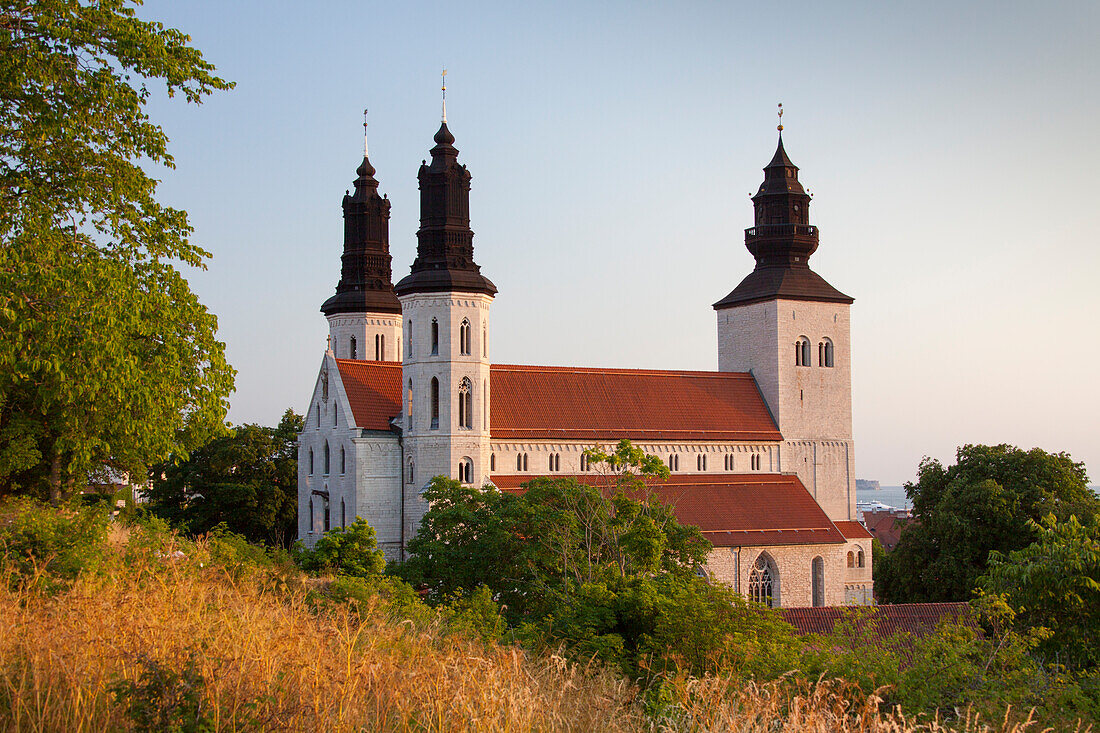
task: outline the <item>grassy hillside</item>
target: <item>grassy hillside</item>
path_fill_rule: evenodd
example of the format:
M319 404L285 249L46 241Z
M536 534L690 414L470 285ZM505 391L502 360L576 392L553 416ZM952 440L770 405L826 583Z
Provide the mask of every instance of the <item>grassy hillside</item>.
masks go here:
M965 712L950 725L879 711L879 698L842 681L803 681L793 674L761 685L719 677L666 676L656 694L594 664L578 664L557 653L534 654L506 641L484 640L495 621L465 606L428 609L400 583L381 578L372 583L304 577L290 562L226 536L184 541L160 525L106 525L78 514L23 507L0 510L0 726L11 731L95 731L99 730L504 731L780 731L1041 730L1017 717L989 728Z

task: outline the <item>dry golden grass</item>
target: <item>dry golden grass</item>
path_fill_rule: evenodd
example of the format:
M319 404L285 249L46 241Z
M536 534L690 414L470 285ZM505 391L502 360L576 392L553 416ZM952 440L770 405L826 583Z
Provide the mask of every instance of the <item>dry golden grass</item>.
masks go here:
M69 590L52 597L37 590L0 585L0 728L12 731L91 731L131 729L125 709L115 703L110 687L120 679L138 680L150 661L178 670L192 662L205 680L204 698L217 730L384 731L946 731L936 722L916 727L898 714L881 715L874 697L853 708L838 683L805 684L784 680L760 687L739 685L717 678L668 680L669 712L653 720L645 716L637 687L606 670L578 668L558 656L538 657L511 646L481 643L408 621L395 622L382 601L358 609L342 604L311 605L306 588L265 574L233 572L212 564L204 543L187 547L187 558L172 558L172 546L122 559L128 537L115 532L107 544L115 558L104 571L78 579ZM986 728L968 719L960 730L975 732ZM1006 731L1039 730L1033 725L991 728Z

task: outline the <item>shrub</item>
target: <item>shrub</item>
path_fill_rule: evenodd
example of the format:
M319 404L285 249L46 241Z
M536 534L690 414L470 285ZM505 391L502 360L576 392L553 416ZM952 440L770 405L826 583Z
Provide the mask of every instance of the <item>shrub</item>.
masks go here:
M78 574L97 565L103 559L103 547L108 521L108 514L103 508L67 506L55 508L31 499L13 499L0 506L0 566L16 575L47 583L49 588L56 588L58 581L63 583L75 579Z
M385 568L385 560L383 554L377 545L376 532L363 518L357 518L354 523L345 528L336 528L327 532L320 538L312 549L304 549L300 544L296 545L295 558L300 567L310 573L329 572L343 575L366 578L380 575Z

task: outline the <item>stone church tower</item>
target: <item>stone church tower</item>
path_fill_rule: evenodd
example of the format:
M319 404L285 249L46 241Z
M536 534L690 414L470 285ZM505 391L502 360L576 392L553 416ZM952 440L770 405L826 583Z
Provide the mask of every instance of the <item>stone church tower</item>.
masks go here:
M354 182L354 193L345 195L342 203L344 222L344 251L342 257L341 276L334 295L326 300L321 308L330 325L330 348L337 358L380 361L401 361L401 308L392 284L388 232L390 201L378 193L379 182L374 178L375 169L369 161L366 137L366 122L364 118L364 157L356 172L358 176Z
M797 168L784 151L781 124L778 149L764 170L765 178L753 200L756 225L745 230L745 244L756 260L756 267L733 291L713 306L717 312L719 371L752 372L783 437L777 464L764 469L796 474L832 520L855 519L854 456L852 430L849 309L853 299L835 289L809 267L808 260L818 247L818 228L810 224L808 213L810 198L799 181Z
M426 507L419 490L435 475L449 476L470 485L481 486L490 478L490 365L488 345L490 307L497 289L474 262L469 213L470 172L459 162L444 111L443 122L435 136L429 164L421 164L418 177L422 201L417 253L409 274L394 287L400 301L404 330L404 352L402 374L402 413L395 422L402 432L405 535L413 536Z

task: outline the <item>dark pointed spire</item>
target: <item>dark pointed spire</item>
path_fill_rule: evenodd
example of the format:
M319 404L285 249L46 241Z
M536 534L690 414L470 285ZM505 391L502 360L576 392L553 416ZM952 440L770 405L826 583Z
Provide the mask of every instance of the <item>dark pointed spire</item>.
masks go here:
M411 268L411 273L400 281L395 288L396 294L403 295L419 292L473 292L494 295L497 291L495 285L480 273L480 268L473 260L473 233L469 225L469 197L471 176L466 167L457 162L458 151L453 145L455 139L447 127L444 108L444 120L434 138L436 144L431 150L432 163L421 165L418 175L421 198L421 221L418 236L417 256Z
M852 303L853 299L835 289L809 268L808 260L818 247L818 228L809 224L809 207L811 199L798 179L798 167L793 164L784 148L780 123L778 144L775 154L764 170L764 180L753 198L755 226L745 230L745 245L756 260L756 267L731 293L714 305L715 309L780 298L785 299Z
M345 196L342 203L345 227L341 275L335 294L324 302L320 310L327 316L342 313L402 313L392 283L391 257L388 245L388 222L390 214L390 201L378 193L379 182L374 178L375 170L368 157L365 131L366 123L364 118L364 157L356 172L358 176L354 182L354 193Z

